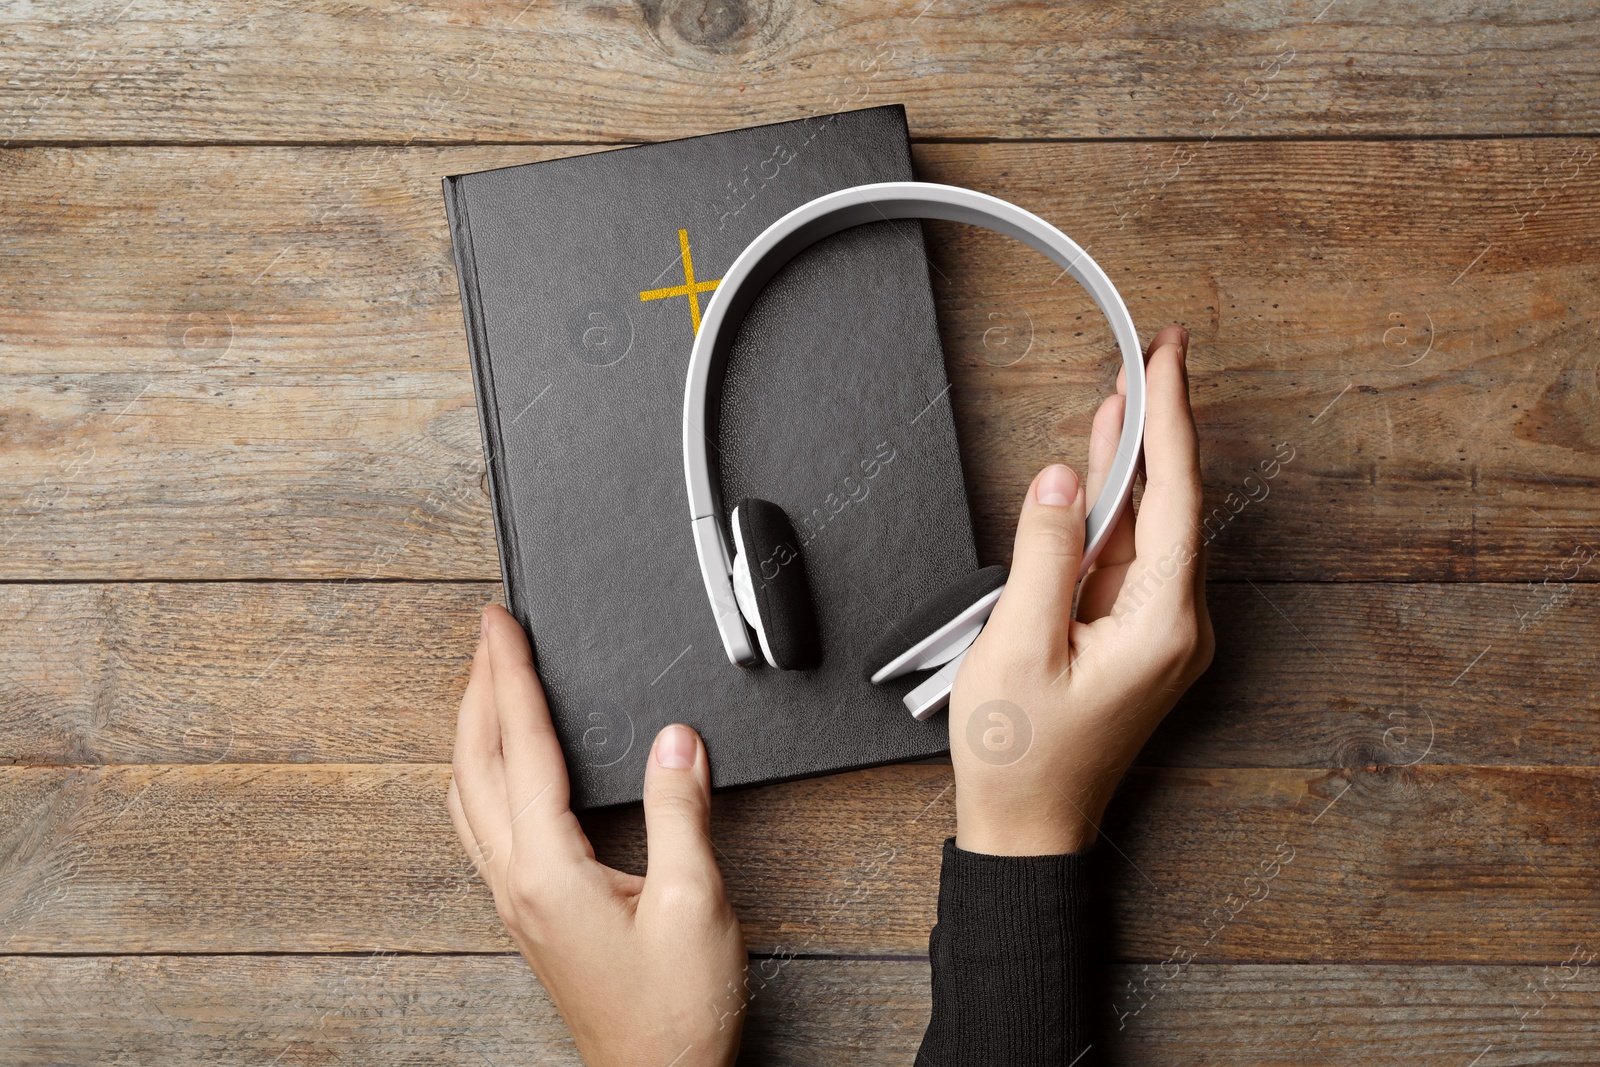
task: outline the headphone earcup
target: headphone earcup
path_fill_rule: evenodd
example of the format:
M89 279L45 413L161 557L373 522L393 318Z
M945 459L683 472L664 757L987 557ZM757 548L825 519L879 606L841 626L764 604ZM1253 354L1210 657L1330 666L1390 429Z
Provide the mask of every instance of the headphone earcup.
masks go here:
M995 564L966 574L920 601L907 615L883 634L868 653L863 673L869 682L878 671L930 636L970 606L1006 583L1009 568Z
M773 667L785 670L803 670L816 667L821 661L820 641L807 575L794 528L782 508L768 501L745 497L734 509L731 522L735 549L734 572L735 595L743 615L757 635L764 658Z

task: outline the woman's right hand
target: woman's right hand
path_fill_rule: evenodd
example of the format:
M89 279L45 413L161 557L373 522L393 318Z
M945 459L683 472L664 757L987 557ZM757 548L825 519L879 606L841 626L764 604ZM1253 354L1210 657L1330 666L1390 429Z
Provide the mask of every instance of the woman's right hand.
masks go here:
M1123 512L1093 567L1081 575L1087 496L1099 493L1114 456L1125 406L1124 381L1095 415L1086 492L1075 472L1062 464L1046 468L1032 481L1019 518L1010 577L990 620L969 651L954 683L950 708L950 739L955 774L958 848L998 855L1047 855L1079 851L1093 842L1105 807L1127 767L1178 697L1209 666L1215 641L1205 602L1201 526L1202 492L1196 431L1188 399L1185 331L1173 325L1156 334L1146 355L1148 410L1144 444L1146 486L1136 520L1131 505ZM1075 619L1072 601L1081 576L1082 590Z

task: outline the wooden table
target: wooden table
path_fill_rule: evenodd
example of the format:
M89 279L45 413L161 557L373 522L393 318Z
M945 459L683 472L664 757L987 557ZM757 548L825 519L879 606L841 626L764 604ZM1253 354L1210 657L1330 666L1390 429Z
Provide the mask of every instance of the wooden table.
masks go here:
M458 849L443 806L451 733L480 605L499 589L463 330L437 180L445 174L894 101L907 105L920 177L978 187L1037 209L1095 252L1146 331L1186 323L1213 527L1210 562L1219 654L1126 781L1112 817L1115 982L1102 996L1116 1063L1475 1064L1600 1061L1600 729L1596 672L1600 522L1600 14L1588 3L1295 0L962 5L952 2L529 4L91 1L4 9L0 446L0 1062L30 1063L576 1063L571 1044ZM923 1026L939 843L952 828L950 767L935 761L719 797L716 835L761 974L746 1041L748 1063L909 1063ZM930 225L942 328L984 555L1001 561L1027 478L1048 459L1082 462L1089 411L1109 386L1107 330L1034 256L989 235ZM638 868L639 817L591 819L603 856ZM1294 457L1266 481L1250 472L1285 447Z

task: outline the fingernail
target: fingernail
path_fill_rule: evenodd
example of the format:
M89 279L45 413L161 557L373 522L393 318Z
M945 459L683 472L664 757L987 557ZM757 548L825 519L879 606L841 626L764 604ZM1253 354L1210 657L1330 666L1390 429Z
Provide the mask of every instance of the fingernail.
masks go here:
M1054 464L1044 470L1038 481L1036 489L1036 499L1038 503L1049 506L1069 506L1074 500L1078 491L1078 477L1072 469L1062 464Z
M486 640L488 631L488 623L489 609L487 605L480 614L480 636Z
M658 737L655 748L657 764L665 769L676 770L686 770L693 766L697 748L695 735L692 730L685 726L674 724L664 728Z

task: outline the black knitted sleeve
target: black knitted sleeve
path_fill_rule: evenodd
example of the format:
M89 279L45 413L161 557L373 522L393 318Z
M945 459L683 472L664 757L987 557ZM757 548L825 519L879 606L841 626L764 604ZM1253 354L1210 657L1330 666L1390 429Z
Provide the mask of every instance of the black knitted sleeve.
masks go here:
M1025 857L992 856L958 850L952 837L944 843L937 920L929 941L932 978L932 1015L916 1060L917 1067L1087 1067L1098 1058L1090 1053L1089 988L1096 974L1091 950L1090 850L1064 855Z

